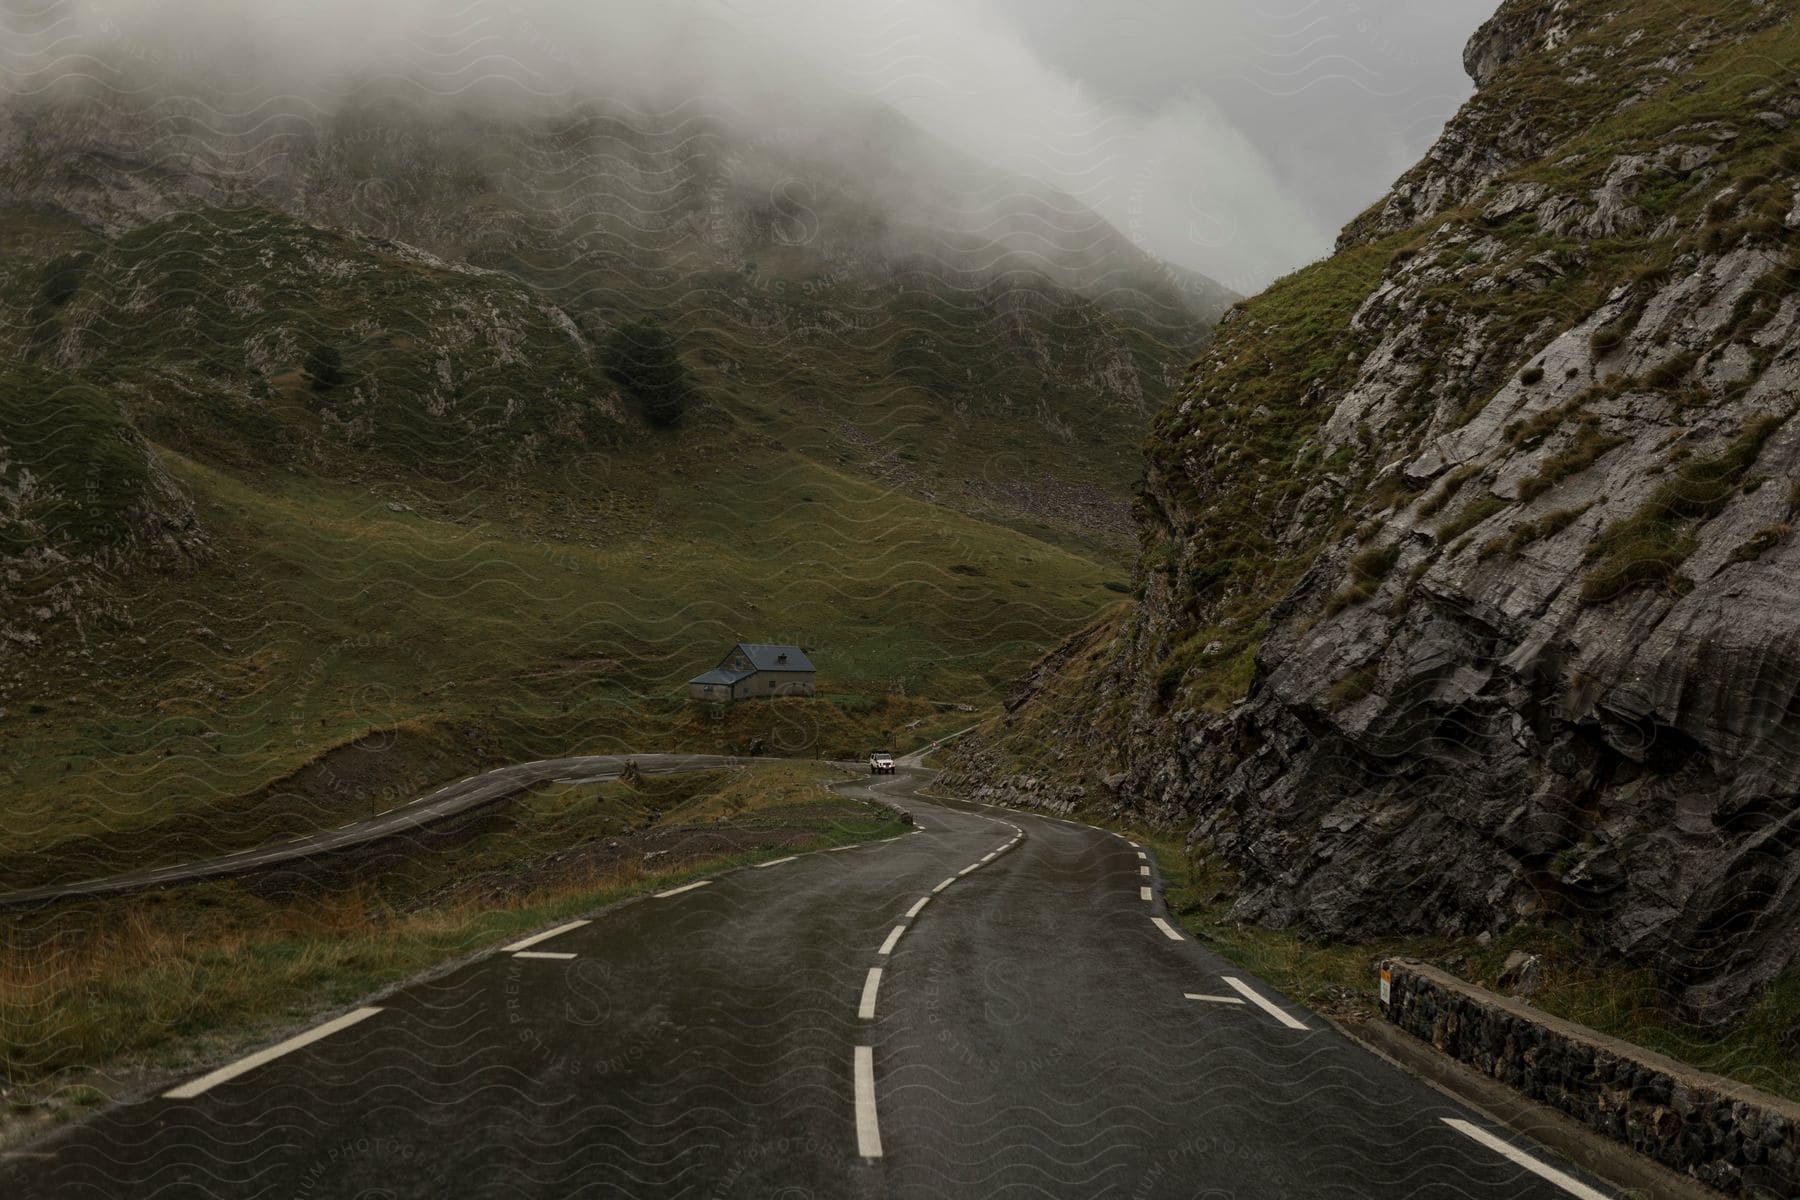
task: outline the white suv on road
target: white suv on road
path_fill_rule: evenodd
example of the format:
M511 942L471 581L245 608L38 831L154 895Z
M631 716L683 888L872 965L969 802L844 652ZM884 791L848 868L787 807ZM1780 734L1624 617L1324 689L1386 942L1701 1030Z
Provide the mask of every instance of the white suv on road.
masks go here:
M890 752L884 751L876 751L871 753L869 760L870 774L894 774L896 769L894 759Z

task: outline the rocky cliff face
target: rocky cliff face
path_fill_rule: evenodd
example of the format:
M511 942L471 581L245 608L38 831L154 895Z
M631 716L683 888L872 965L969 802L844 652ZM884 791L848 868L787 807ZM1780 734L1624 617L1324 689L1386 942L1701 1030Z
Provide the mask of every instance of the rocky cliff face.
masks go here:
M55 625L70 627L83 644L100 628L114 630L129 617L109 599L109 584L119 572L134 570L185 571L208 560L212 550L189 499L168 473L158 455L125 418L116 399L102 389L28 366L9 364L0 369L0 654L19 663L40 643L40 630Z
M1564 924L1610 956L1659 969L1695 1015L1734 1013L1800 955L1800 546L1790 532L1800 508L1800 194L1800 52L1790 3L1507 2L1471 43L1466 63L1482 89L1390 196L1347 229L1336 254L1234 311L1153 434L1139 509L1144 548L1137 603L1069 644L1013 697L1007 719L958 763L964 784L1019 796L1004 780L1027 774L1039 803L1112 806L1179 828L1241 868L1236 917L1344 937L1495 932L1525 920Z

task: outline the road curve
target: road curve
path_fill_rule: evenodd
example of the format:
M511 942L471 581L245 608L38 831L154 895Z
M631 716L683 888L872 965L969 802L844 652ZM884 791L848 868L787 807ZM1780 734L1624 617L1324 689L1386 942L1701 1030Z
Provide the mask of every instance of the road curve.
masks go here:
M634 754L554 758L510 765L459 780L378 815L331 830L202 860L129 872L97 879L42 886L0 894L0 909L27 907L108 896L245 873L354 848L391 837L402 836L515 795L528 787L551 782L598 782L617 778L630 761L644 774L662 774L733 767L773 759L693 754Z
M1161 908L1153 861L1121 836L1052 818L917 797L930 772L904 768L895 778L841 785L848 794L898 803L914 814L917 830L884 842L778 860L640 899L523 939L326 1021L258 1054L160 1086L0 1158L0 1193L21 1200L55 1196L362 1197L1178 1197L1202 1200L1427 1197L1442 1200L1591 1200L1613 1194L1483 1117L1456 1106L1177 931Z

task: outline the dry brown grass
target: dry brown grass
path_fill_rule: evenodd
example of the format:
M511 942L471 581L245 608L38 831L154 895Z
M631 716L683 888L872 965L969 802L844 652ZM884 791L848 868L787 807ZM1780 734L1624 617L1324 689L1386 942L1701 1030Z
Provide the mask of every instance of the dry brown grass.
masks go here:
M453 886L432 891L427 907L372 880L302 898L277 900L258 897L237 881L207 883L163 892L0 916L0 1083L41 1087L100 1065L187 1065L199 1053L255 1039L507 938L673 881L792 851L794 828L813 829L817 845L890 835L894 822L878 813L863 827L844 823L842 801L823 790L821 780L839 773L818 763L794 763L735 773L720 790L691 799L678 820L780 807L784 840L710 855L647 862L634 855L559 870L541 885L508 894L476 894ZM479 855L473 843L435 864L426 884L455 883ZM791 812L808 801L822 801L816 822ZM525 830L510 827L497 840L526 842Z

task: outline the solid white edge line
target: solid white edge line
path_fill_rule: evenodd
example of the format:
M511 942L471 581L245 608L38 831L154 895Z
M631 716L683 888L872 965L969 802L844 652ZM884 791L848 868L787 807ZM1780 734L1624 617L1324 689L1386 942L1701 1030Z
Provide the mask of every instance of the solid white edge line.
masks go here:
M933 894L940 893L956 881L954 876L944 880L933 888Z
M1545 1179L1582 1200L1612 1200L1607 1195L1536 1159L1512 1145L1463 1119L1441 1118L1448 1126L1505 1157L1516 1164Z
M1140 887L1140 899L1147 902L1152 899L1152 892L1149 886Z
M858 1015L860 1019L872 1019L875 1015L877 993L882 975L882 967L871 967L868 972L859 1002Z
M1158 916L1153 916L1152 921L1169 939L1178 941L1183 940L1182 935L1174 929L1162 918Z
M574 953L560 952L522 951L512 954L516 958L555 960L572 960L578 956Z
M1282 1024L1294 1030L1307 1030L1308 1026L1296 1019L1240 980L1234 977L1222 977L1223 981L1252 1003L1262 1009Z
M713 882L712 880L701 880L683 886L655 893L653 898L667 898L691 891L701 887L707 886Z
M753 865L758 869L779 865L797 860L798 855L784 857Z
M380 1007L364 1007L356 1010L163 1093L167 1099L192 1099L212 1088L268 1062L364 1020L382 1011Z
M587 919L579 919L536 934L503 947L503 952L514 953L527 949L551 938L589 924Z
M897 925L891 931L878 951L881 956L889 955L906 929L906 925Z
M876 1110L872 1052L872 1047L857 1046L854 1053L854 1084L857 1142L859 1155L865 1158L878 1158L883 1156Z
M905 915L909 920L915 918L926 905L929 902L930 896L920 898Z
M1244 1005L1244 1000L1239 996L1226 996L1188 993L1184 993L1184 997L1189 1000L1232 1005Z

